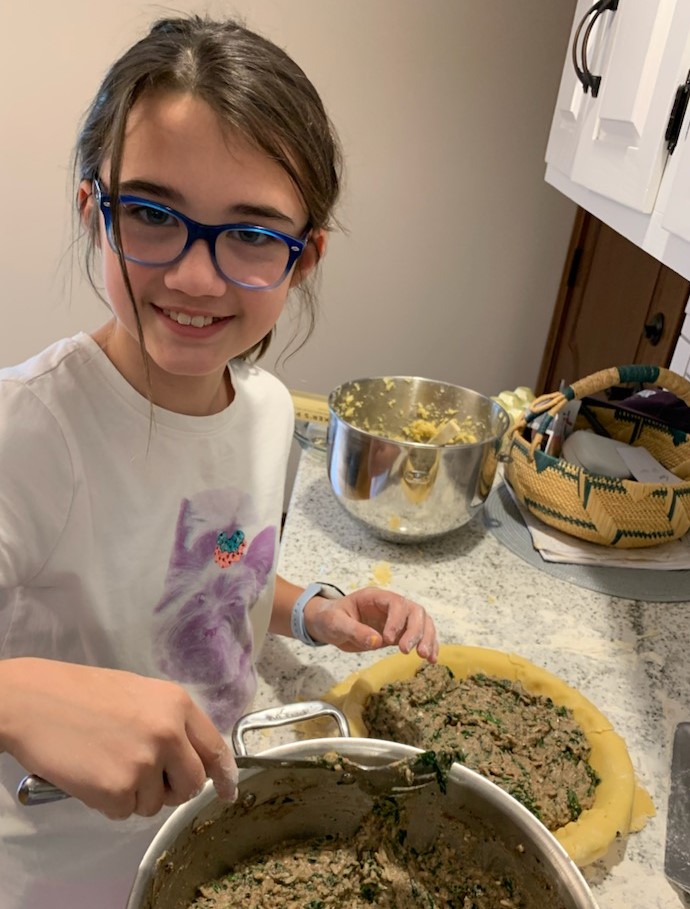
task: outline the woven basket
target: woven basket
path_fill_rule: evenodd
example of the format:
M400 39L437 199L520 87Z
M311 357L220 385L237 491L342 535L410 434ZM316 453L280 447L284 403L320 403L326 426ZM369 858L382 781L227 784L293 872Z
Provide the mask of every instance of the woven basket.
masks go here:
M683 480L680 484L646 483L598 475L544 453L539 447L554 417L573 399L581 399L620 384L633 383L658 386L672 392L690 406L690 382L675 373L660 367L634 365L604 370L581 380L561 392L544 395L532 402L531 408L512 430L505 466L505 477L519 499L531 513L548 525L583 540L620 548L648 547L679 538L690 528L690 436L649 417L633 414L606 402L588 402L588 408L607 433L618 441L646 448L661 464ZM526 424L543 414L536 432L533 425L530 442L525 437ZM592 428L580 414L574 429Z

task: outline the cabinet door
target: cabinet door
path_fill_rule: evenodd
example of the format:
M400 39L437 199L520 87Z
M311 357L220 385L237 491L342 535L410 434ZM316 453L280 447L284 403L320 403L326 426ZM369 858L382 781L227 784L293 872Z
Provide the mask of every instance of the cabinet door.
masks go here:
M690 282L584 210L579 208L577 215L550 328L537 385L537 394L558 389L561 379L569 383L604 368L632 363L668 366L678 342L690 290ZM687 359L680 370L685 373Z
M652 212L668 153L664 135L678 84L684 82L688 63L687 35L690 28L690 2L686 0L622 0L613 16L610 48L605 57L594 62L601 66L602 81L598 97L587 107L570 175L572 181L624 205L644 213Z
M595 100L590 93L586 93L576 73L572 53L578 30L592 4L592 0L578 0L568 45L568 50L563 70L545 157L546 162L570 177L573 163L580 139L585 117ZM609 45L614 14L608 11L596 19L587 45L597 62L606 55L606 51Z

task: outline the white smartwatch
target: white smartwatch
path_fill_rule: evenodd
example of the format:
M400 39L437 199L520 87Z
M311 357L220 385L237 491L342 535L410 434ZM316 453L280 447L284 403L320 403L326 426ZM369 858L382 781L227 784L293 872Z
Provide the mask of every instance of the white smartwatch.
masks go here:
M322 582L316 582L309 585L296 600L293 606L291 614L291 629L293 637L305 644L312 647L325 646L325 642L319 642L313 639L306 630L304 618L304 610L307 603L315 596L320 596L330 599L338 599L345 596L344 592L333 584Z

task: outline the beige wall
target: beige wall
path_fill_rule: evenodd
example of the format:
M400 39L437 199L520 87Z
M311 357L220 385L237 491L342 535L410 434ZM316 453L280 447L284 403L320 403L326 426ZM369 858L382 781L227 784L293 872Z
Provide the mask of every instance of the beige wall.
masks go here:
M277 373L292 387L324 392L355 375L418 374L468 385L488 394L535 381L572 226L574 205L543 182L543 157L575 0L237 0L203 6L211 12L235 13L286 48L316 83L343 138L348 168L341 217L348 233L333 236L322 277L322 317L313 340ZM9 2L5 10L0 68L0 190L4 214L0 257L4 294L0 340L0 365L16 362L63 335L98 325L105 311L76 271L71 275L69 161L77 123L109 61L168 7L125 0L36 0L32 3ZM175 9L201 9L189 0L176 0ZM279 336L285 341L290 329L287 319Z

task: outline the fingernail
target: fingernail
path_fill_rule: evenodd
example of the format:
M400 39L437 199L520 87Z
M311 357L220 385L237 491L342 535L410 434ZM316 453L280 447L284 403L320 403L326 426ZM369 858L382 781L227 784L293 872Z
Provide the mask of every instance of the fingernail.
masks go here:
M227 782L219 783L215 785L217 796L223 801L233 803L236 801L238 793L237 786L229 780Z

